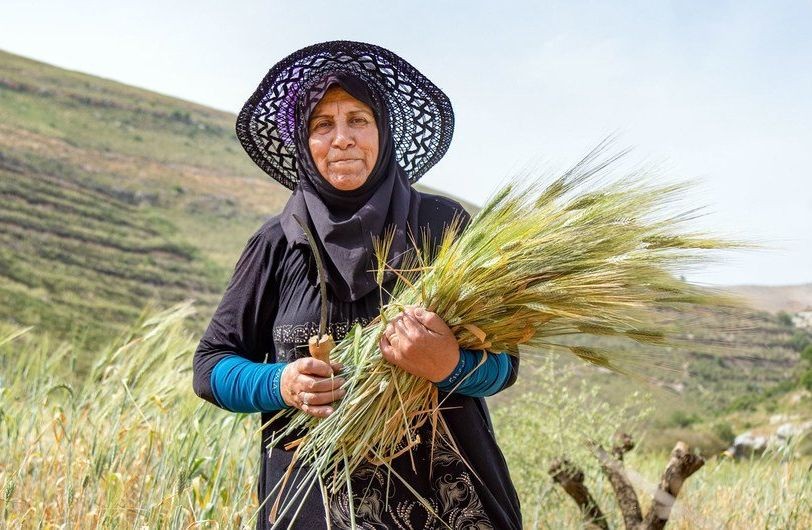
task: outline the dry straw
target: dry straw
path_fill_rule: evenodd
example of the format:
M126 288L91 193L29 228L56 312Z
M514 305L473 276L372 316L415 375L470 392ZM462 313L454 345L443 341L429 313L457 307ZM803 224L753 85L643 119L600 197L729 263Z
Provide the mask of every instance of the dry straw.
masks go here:
M646 374L662 357L653 353L670 340L654 315L661 308L723 303L722 297L684 282L675 273L683 266L698 263L708 251L739 245L687 232L682 227L695 213L672 212L687 186L683 184L665 185L652 183L635 175L603 183L619 156L606 156L604 143L566 173L544 186L543 179L511 183L498 192L461 233L459 221L447 231L434 251L417 251L398 272L399 280L378 319L363 328L356 325L332 353L332 359L345 365L346 395L327 419L316 419L297 410L285 411L292 418L282 436L306 430L303 436L287 447L296 449L294 461L309 466L296 499L317 485L326 497L350 486L352 472L367 461L385 466L417 443L435 443L418 437L418 429L430 421L433 437L443 436L454 446L439 410L441 402L434 384L405 372L383 360L377 345L386 323L408 305L421 305L437 313L451 327L461 347L518 354L562 350L593 364L626 374ZM634 354L567 345L566 335L613 336L652 346L652 353ZM389 254L386 240L379 245L379 257ZM419 248L429 248L426 234ZM282 510L296 510L295 501Z

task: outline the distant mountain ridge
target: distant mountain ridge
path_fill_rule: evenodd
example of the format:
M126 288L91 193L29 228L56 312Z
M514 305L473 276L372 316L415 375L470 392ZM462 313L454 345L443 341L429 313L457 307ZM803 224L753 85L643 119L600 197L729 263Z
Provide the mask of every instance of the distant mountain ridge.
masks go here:
M798 312L812 309L812 283L795 285L777 286L743 285L725 287L725 289L745 299L753 308L774 313L779 311Z

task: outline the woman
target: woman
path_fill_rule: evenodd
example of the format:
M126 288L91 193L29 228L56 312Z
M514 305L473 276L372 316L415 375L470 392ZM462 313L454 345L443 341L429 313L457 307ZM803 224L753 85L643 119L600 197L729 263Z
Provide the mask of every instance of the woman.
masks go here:
M433 245L456 216L467 216L454 200L416 191L410 186L446 153L453 130L453 115L448 97L410 65L388 50L365 43L338 41L314 45L289 55L270 70L237 118L237 136L252 159L273 178L294 191L282 213L268 220L248 243L194 357L194 389L199 396L230 411L261 412L264 424L280 409L293 406L312 416L327 417L344 394L341 377L332 377L339 368L307 356L307 339L318 332L322 303L312 251L297 219L306 221L324 259L330 332L339 342L354 323L366 324L376 316L395 280L387 274L381 290L370 270L374 267L372 237L395 231L389 263L396 267L425 230ZM381 467L367 466L353 476L356 525L361 528L520 528L519 504L503 457L495 441L484 398L514 383L519 360L505 354L490 355L479 367L480 353L460 350L449 327L436 315L423 308L409 308L388 325L380 342L384 359L436 384L445 400L443 413L457 449L438 441L432 449L430 431L421 436L423 442L391 464L408 486ZM292 438L276 439L270 448L271 435L285 425L282 418L264 428L258 493L261 504L257 528L288 527L300 502L305 502L295 519L295 528L325 528L326 514L335 528L351 526L347 493L325 500L315 490L302 500L296 497L297 475L275 492L293 456L283 448ZM412 489L432 505L430 509L419 502Z

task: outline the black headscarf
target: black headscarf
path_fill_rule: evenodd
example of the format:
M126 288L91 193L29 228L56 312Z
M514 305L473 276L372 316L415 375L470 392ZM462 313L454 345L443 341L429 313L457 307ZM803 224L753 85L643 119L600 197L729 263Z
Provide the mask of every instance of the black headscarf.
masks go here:
M326 282L336 298L346 302L354 302L378 287L372 271L374 264L373 237L383 235L386 230L394 228L394 238L387 262L395 268L399 265L405 252L410 248L409 230L416 232L420 196L411 186L405 172L397 162L387 110L382 98L373 92L369 86L350 74L342 72L328 75L324 80L322 91L305 91L311 98L297 105L296 128L296 140L299 180L295 190L281 214L281 225L289 245L307 244L303 231L293 217L295 215L309 224L324 257ZM308 123L313 110L329 87L338 84L351 95L372 108L377 124L379 144L378 157L372 171L362 186L354 190L344 191L334 188L318 171L310 153ZM391 273L385 276L385 282L392 277Z

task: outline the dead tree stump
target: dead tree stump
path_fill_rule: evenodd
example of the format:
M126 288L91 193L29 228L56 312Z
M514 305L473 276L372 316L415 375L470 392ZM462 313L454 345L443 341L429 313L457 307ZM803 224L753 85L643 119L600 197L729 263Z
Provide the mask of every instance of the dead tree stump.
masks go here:
M652 505L643 517L637 495L625 471L623 460L624 455L634 447L634 442L629 434L621 434L616 439L611 454L598 444L590 443L591 448L600 465L601 470L609 480L622 514L625 528L629 530L662 530L669 519L673 506L685 480L703 466L705 462L703 458L692 453L685 442L678 441L671 453L670 459L662 475L658 488L653 497ZM610 530L605 516L585 485L583 471L564 458L556 459L547 472L577 504L590 530Z

